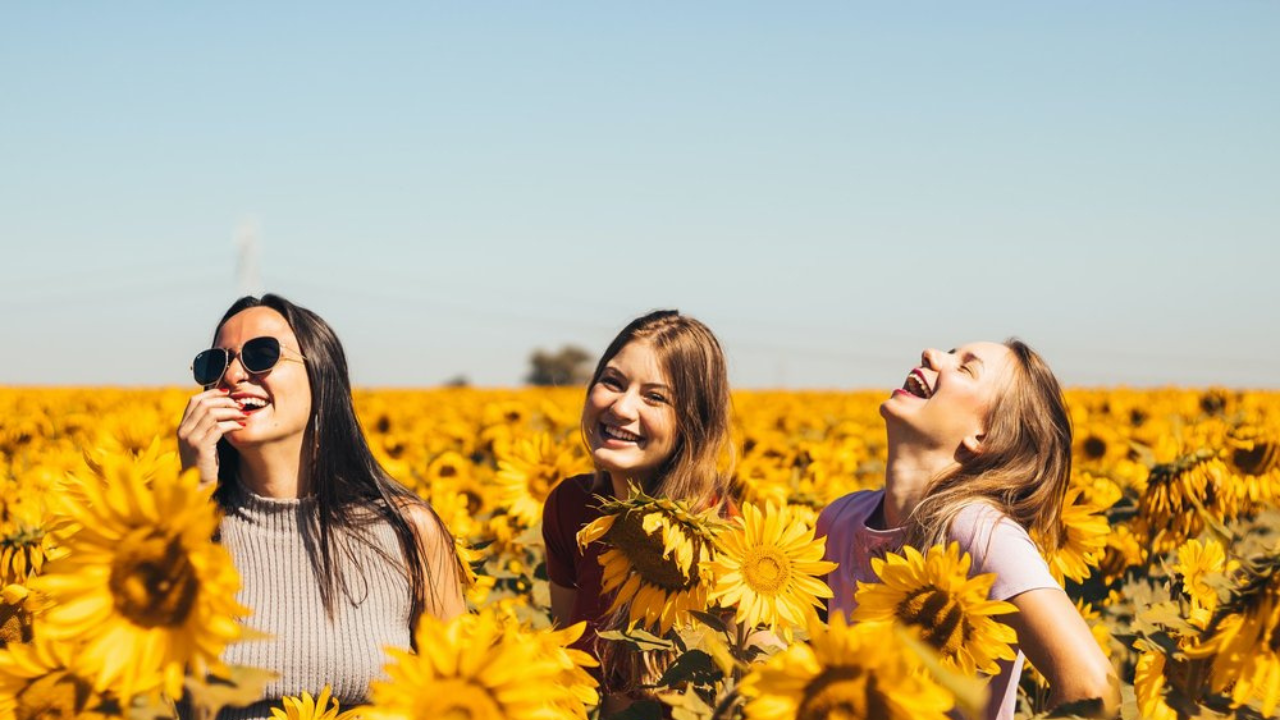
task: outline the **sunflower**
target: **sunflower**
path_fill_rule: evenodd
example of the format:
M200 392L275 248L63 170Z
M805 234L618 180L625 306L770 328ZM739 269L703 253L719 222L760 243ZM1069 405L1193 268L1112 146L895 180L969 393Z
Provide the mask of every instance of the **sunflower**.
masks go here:
M843 615L836 614L829 627L815 620L809 626L810 642L793 644L763 663L754 665L740 686L746 700L745 713L747 720L909 720L943 720L953 705L952 695L933 682L913 655L908 652L889 624L878 623L846 625Z
M1146 490L1139 498L1138 517L1151 539L1152 550L1168 552L1188 538L1198 536L1205 528L1205 513L1217 521L1232 520L1239 514L1243 488L1234 478L1222 460L1209 450L1201 450L1153 467L1148 478Z
M756 505L747 504L732 529L719 535L717 557L708 565L717 580L709 600L727 608L736 608L736 620L751 628L766 625L790 637L792 627L804 627L813 607L822 605L820 599L833 597L830 588L816 577L825 575L836 568L836 563L822 561L826 539L814 539L812 528L801 521L785 506L780 509L769 503L763 511Z
M42 622L51 639L78 639L85 643L78 659L95 675L95 687L100 690L112 685L125 697L159 686L172 697L178 697L187 667L200 674L222 667L218 658L227 643L241 636L236 618L248 612L233 600L240 580L226 550L211 540L220 520L211 497L213 485L201 489L194 470L180 475L161 469L174 466L172 457L153 464L129 457L107 456L101 460L94 477L69 479L65 511L78 530L67 541L67 555L48 564L43 575L31 581L33 589L46 593L53 603Z
M1106 538L1106 542L1099 565L1105 583L1110 584L1122 576L1131 568L1142 566L1146 557L1146 549L1127 524L1114 526Z
M634 488L629 500L607 502L601 506L603 515L586 526L577 534L578 543L583 548L601 538L609 547L599 558L603 570L602 593L616 592L609 613L630 604L629 621L648 628L656 625L664 635L674 624L685 624L690 620L689 610L705 610L712 579L711 574L701 568L701 562L713 559L715 535L724 527L711 510L698 514L688 511L680 502L650 497Z
M29 644L9 646L0 650L0 720L41 720L49 718L76 718L80 720L104 720L121 716L121 704L108 693L95 690L92 675L83 671L83 664L78 661L79 648L76 643L54 641L42 634L37 634Z
M536 633L502 620L489 608L476 615L464 615L448 623L424 615L415 634L418 653L388 648L392 662L384 668L389 679L370 683L371 705L362 710L362 717L372 720L435 720L439 718L466 718L470 720L549 720L585 717L584 700L590 696L579 685L563 682L570 674L566 663L579 666L560 644L581 633L581 624L559 636L547 632ZM583 686L595 681L577 679Z
M1211 685L1215 691L1230 690L1233 706L1237 707L1256 697L1261 700L1264 715L1268 717L1280 702L1280 557L1271 557L1264 560L1220 608L1207 629L1205 641L1185 651L1191 659L1212 658Z
M1082 486L1074 486L1068 489L1060 519L1063 541L1048 562L1050 572L1061 585L1066 577L1076 582L1084 582L1091 573L1090 567L1098 567L1107 545L1107 538L1111 529L1104 512L1104 508L1087 501L1084 496L1086 489Z
M326 684L317 698L313 698L309 693L304 691L300 697L283 697L282 702L282 708L271 708L272 720L358 720L360 717L359 708L339 713L339 704L336 700L332 700L332 707L328 706L331 699L331 687Z
M1171 568L1181 578L1182 588L1192 602L1193 613L1200 613L1207 619L1216 609L1219 599L1216 591L1205 579L1211 575L1234 571L1237 563L1228 563L1223 545L1218 541L1210 539L1203 543L1193 538L1180 546L1177 551L1177 561Z
M0 536L0 577L5 585L13 583L23 584L31 575L38 574L42 569L50 548L52 539L41 526L16 523L8 527Z
M562 479L589 471L590 465L577 449L577 444L557 443L548 433L539 433L531 437L520 439L509 445L495 446L499 470L495 479L499 492L511 514L527 526L535 524L540 518L543 505L548 495Z
M1013 660L1016 655L1010 644L1017 642L1015 631L991 617L1017 611L1011 603L986 599L996 575L984 574L968 578L971 560L967 552L961 555L958 543L952 542L945 549L939 545L930 548L924 557L912 546L905 547L905 557L890 552L885 559L872 558L872 567L880 583L858 583L855 599L858 606L852 616L855 621L887 623L897 622L920 628L922 638L940 653L944 665L970 675L978 671L993 675L1000 671L996 660Z
M1251 505L1271 503L1280 492L1280 436L1274 430L1250 424L1233 429L1225 441L1229 465L1238 475L1244 486L1244 492Z
M542 652L556 660L560 668L560 673L554 684L564 693L556 701L557 706L568 715L578 720L587 720L586 708L596 706L599 701L596 681L585 668L598 667L598 662L589 654L571 646L580 639L586 628L585 623L578 623L564 629L536 634L542 646Z

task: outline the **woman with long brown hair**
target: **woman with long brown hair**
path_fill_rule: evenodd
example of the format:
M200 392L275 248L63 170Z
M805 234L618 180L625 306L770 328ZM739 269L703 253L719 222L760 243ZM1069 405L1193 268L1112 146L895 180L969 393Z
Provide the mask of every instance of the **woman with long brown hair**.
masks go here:
M857 583L877 582L870 559L909 545L922 552L935 545L955 541L972 556L971 575L995 573L989 599L1011 602L1019 612L998 617L1017 632L1018 650L1013 660L1000 662L1000 672L992 678L986 718L1012 718L1024 655L1050 681L1050 705L1081 700L1099 700L1099 711L1112 714L1120 701L1114 671L1070 599L1053 578L1040 552L1052 553L1062 540L1061 514L1071 472L1072 429L1059 384L1041 357L1019 340L974 343L946 352L927 349L904 383L880 408L889 439L885 489L849 494L828 506L818 520L818 534L827 536L826 559L840 564L828 579L834 593L829 610L853 615Z
M385 646L411 647L413 626L423 613L446 619L466 611L461 589L464 577L448 531L428 505L389 476L372 455L356 417L344 351L334 331L318 315L277 295L241 298L228 309L215 329L213 347L196 355L192 368L195 381L206 388L189 400L177 432L183 468L197 468L203 481L219 485L214 495L224 513L219 533L242 579L238 601L252 610L245 624L271 637L232 645L224 652L226 662L269 669L279 673L261 700L247 707L223 710L218 720L266 720L283 696L318 692L327 682L343 706L364 702L369 681L381 676Z
M728 512L732 449L730 429L731 406L725 358L717 339L705 325L674 310L654 311L631 322L614 338L598 362L587 391L580 427L597 471L564 480L550 494L544 507L543 528L551 590L552 619L561 627L584 620L589 626L578 646L601 658L605 689L617 698L630 692L646 674L635 654L612 651L615 643L597 644L596 633L607 624L624 625L623 612L608 616L611 598L602 593L601 542L579 549L576 534L600 514L600 498L626 500L631 484L653 497L682 501L695 511L717 506Z

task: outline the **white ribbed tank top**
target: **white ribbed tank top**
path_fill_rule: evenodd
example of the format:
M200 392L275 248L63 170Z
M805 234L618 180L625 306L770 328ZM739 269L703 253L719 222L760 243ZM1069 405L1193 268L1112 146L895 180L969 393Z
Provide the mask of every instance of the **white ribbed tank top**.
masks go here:
M269 720L271 707L280 707L281 697L306 691L316 696L327 682L344 710L366 701L369 681L384 677L385 647L409 648L412 605L411 587L403 568L404 555L393 528L383 520L365 529L369 540L398 564L392 565L364 543L352 542L352 558L340 554L333 560L342 566L350 592L338 594L333 621L328 618L321 599L320 584L307 547L319 541L303 534L302 526L318 511L315 499L278 499L261 497L240 486L228 492L228 507L221 524L221 542L228 550L243 581L237 600L252 611L243 624L274 637L232 644L223 654L224 662L270 669L281 675L266 687L263 700L248 707L224 710L217 720Z

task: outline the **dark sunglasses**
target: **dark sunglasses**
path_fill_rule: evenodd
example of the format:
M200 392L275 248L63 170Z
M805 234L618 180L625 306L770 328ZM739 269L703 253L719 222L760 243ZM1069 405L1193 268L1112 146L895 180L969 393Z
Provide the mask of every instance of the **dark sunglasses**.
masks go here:
M274 337L265 336L251 339L244 343L239 352L220 348L213 348L200 352L195 356L191 368L195 380L199 385L210 386L218 383L234 358L238 357L245 371L252 374L260 374L272 370L282 359L303 362L307 359L299 354L298 358L284 357L280 341Z

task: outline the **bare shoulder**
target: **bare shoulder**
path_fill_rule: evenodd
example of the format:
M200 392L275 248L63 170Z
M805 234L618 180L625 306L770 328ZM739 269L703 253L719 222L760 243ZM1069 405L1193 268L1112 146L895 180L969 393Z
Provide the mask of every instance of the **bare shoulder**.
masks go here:
M443 522L425 500L413 498L404 498L398 502L398 509L418 535L421 543L426 547L434 547L444 544L452 545L452 538L445 527Z

